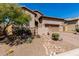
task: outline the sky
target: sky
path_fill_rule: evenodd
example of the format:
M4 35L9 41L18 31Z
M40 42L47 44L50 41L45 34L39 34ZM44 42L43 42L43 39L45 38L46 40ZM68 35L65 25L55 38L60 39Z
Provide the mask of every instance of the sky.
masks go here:
M32 10L37 10L46 16L52 17L65 18L70 18L79 17L79 3L22 3L19 5L24 6Z

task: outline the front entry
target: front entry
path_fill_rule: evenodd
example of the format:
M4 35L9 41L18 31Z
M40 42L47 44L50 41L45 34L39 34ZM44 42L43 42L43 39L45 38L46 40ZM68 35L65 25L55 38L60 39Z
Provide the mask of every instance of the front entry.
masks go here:
M39 22L35 21L35 35L38 35L38 23Z

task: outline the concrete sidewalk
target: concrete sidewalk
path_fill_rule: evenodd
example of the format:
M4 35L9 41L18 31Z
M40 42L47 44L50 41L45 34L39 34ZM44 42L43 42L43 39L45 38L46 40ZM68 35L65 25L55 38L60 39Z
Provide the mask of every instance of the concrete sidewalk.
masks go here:
M79 56L79 48L72 50L70 50L70 51L59 54L55 55L56 56Z

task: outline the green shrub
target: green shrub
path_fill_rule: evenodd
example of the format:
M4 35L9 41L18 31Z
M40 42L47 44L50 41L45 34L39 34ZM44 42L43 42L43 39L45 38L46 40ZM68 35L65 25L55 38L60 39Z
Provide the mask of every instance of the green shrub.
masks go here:
M79 32L79 28L76 28L76 32Z
M55 41L59 40L59 34L57 33L53 33L52 36L52 40L56 40Z
M33 37L31 30L28 28L22 28L16 27L18 28L14 28L13 31L13 35L5 35L1 36L2 34L0 36L0 43L5 43L11 46L16 45L22 44L25 43L32 43L33 38L34 40L34 35Z
M28 38L26 42L27 43L32 43L32 38Z

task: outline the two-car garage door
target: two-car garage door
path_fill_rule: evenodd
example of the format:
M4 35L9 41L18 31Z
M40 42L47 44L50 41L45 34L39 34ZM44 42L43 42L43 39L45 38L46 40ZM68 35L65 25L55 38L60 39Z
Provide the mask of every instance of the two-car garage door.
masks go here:
M45 28L46 26L49 30L50 31L54 32L55 31L59 31L59 25L55 25L54 23L54 25L50 24L45 24Z

